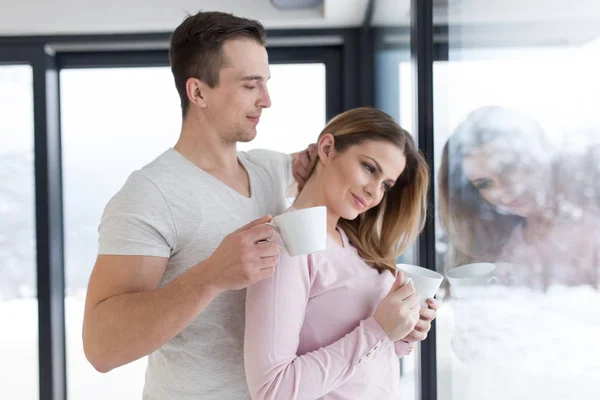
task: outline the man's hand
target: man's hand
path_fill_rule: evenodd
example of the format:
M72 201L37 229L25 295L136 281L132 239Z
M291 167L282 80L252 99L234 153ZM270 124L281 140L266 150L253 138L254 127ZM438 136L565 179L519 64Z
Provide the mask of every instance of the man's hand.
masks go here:
M411 343L425 340L431 328L432 321L436 318L437 312L439 305L437 301L433 299L426 299L429 306L428 308L422 307L420 309L420 317L413 331L401 340Z
M265 216L250 223L226 236L212 255L208 258L204 272L210 284L222 291L243 289L261 280L272 276L278 261L279 248L278 244L270 242L273 232L273 228L265 223L271 221L271 216Z
M301 192L300 191L310 176L313 163L317 156L317 144L311 144L303 151L292 155L292 170L293 176L298 186L297 192Z

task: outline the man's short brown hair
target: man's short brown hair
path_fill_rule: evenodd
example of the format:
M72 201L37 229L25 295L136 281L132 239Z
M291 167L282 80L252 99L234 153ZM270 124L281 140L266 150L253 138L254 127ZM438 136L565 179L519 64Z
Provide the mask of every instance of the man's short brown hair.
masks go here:
M186 91L186 82L189 78L194 77L199 79L211 87L217 86L219 82L219 74L226 61L222 49L223 45L227 40L243 38L252 39L265 46L267 41L264 28L259 21L237 17L231 14L219 12L200 12L189 16L176 28L171 37L169 53L171 68L174 78L176 87L180 97L183 116L185 118L189 105L189 101Z

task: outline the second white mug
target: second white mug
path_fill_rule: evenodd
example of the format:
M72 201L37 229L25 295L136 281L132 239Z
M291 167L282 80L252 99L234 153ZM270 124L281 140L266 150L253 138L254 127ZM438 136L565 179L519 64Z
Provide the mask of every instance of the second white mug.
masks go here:
M444 279L442 275L436 272L419 266L406 264L396 264L396 269L404 271L405 277L405 282L408 277L413 283L417 292L421 298L421 305L427 307L426 299L434 297Z

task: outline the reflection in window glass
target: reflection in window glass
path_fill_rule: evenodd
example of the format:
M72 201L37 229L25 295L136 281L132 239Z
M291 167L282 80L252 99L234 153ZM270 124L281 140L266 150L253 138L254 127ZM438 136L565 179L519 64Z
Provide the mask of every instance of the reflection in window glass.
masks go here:
M128 399L141 397L147 360L145 358L104 374L97 373L87 361L83 352L81 333L85 295L88 281L97 253L97 228L104 208L109 200L121 187L130 173L148 163L177 141L181 123L180 101L174 86L170 68L150 68L61 70L61 105L63 156L66 269L66 316L68 387L70 399ZM325 68L323 64L271 65L272 78L268 84L273 106L264 112L258 127L258 136L253 142L239 146L240 151L255 147L266 148L288 153L301 150L316 139L325 122ZM89 82L93 82L93 95L89 90Z
M38 372L38 315L36 285L35 199L34 172L32 70L30 66L0 66L0 193L0 321L4 322L0 331L0 393L3 398L37 399L39 395Z
M462 51L460 59L434 63L435 171L441 185L436 188L438 269L452 277L440 297L445 300L438 316L437 342L439 400L453 400L525 398L554 399L595 397L600 387L600 361L594 352L600 332L600 322L589 315L600 315L600 213L600 123L597 94L600 89L600 48L596 46ZM484 262L491 264L474 266L469 270L457 268L464 265Z

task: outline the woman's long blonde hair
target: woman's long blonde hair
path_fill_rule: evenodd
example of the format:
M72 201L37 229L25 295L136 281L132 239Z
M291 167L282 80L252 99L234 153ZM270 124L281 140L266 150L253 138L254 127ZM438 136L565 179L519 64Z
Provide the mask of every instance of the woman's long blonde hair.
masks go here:
M335 137L334 148L337 153L342 153L350 147L369 140L390 142L400 148L406 157L406 166L396 183L384 196L380 204L361 214L354 220L340 219L338 225L343 229L363 260L372 267L380 271L387 269L395 273L396 258L413 243L424 226L427 212L427 193L429 185L429 169L425 160L417 148L411 135L399 126L391 116L379 110L368 107L360 107L345 112L333 118L320 133L319 139L328 132ZM318 160L314 160L312 167L313 172Z

